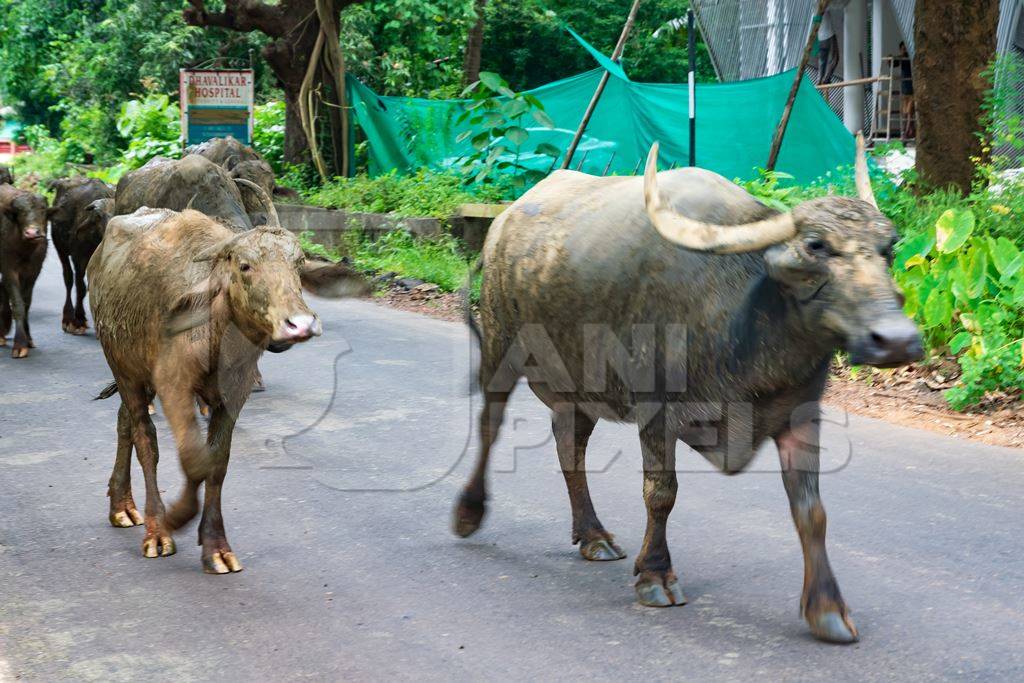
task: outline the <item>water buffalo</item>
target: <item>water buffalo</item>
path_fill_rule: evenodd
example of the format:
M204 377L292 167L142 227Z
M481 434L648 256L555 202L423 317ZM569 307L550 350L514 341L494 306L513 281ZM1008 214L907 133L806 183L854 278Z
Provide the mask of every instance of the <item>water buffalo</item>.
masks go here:
M50 186L57 191L49 213L53 243L62 265L66 296L62 317L62 329L69 334L84 335L88 327L84 306L87 290L85 278L86 267L90 258L102 239L106 224L113 212L113 188L99 179L78 177L59 180ZM76 302L72 303L72 285L76 288Z
M648 525L635 566L637 600L648 607L684 604L664 533L677 491L675 451L680 439L729 474L742 471L765 440L774 439L780 455L783 481L806 562L801 610L815 636L835 643L856 641L857 633L828 562L825 546L826 515L818 493L819 408L830 361L838 349L849 351L851 362L887 366L913 361L922 354L917 329L901 310L902 298L888 273L895 228L876 206L867 177L861 141L857 162L859 199L831 196L810 200L783 214L766 206L738 186L707 170L685 169L656 173L657 145L650 151L645 177L595 177L572 171L557 171L521 197L491 226L482 255L480 383L484 393L479 461L455 508L454 532L465 537L477 530L485 513L487 462L516 380L525 375L533 392L553 410L552 427L572 509L572 539L587 560L615 560L626 556L597 518L589 493L585 465L586 443L599 419L638 424Z
M193 154L178 160L156 157L140 168L125 174L118 183L115 194L115 215L129 214L142 207L161 208L182 211L189 207L221 221L236 231L247 230L253 227L253 218L248 215L241 190L252 191L248 180L233 178L220 166L201 156ZM258 222L266 222L265 209L262 205L256 218Z
M254 150L231 136L223 138L215 138L187 148L184 153L200 155L225 169L232 178L239 178L250 181L261 188L269 196L273 196L276 190L274 173L270 165ZM255 226L263 224L267 218L263 215L263 207L255 193L243 193L243 200L247 211Z
M1 184L0 189L0 346L6 345L6 335L13 320L15 325L12 358L26 358L29 354L29 349L34 346L29 324L29 313L34 285L43 264L47 248L47 206L44 197L16 188L9 184Z
M10 169L10 168L4 165L0 165L0 184L13 184L14 182L13 174Z
M97 334L116 382L100 397L118 392L122 400L117 422L118 444L113 472L109 483L110 521L114 526L133 526L143 521L134 504L130 482L130 458L133 445L143 469L146 488L144 555L149 558L174 554L173 533L198 513L198 487L206 484L199 535L205 572L218 574L240 571L242 567L227 541L221 511L221 488L226 472L234 423L252 388L258 359L264 350L282 352L321 333L321 323L302 298L300 280L310 284L303 269L304 255L295 236L280 227L262 227L238 233L198 212L145 209L109 220L105 237L87 267L91 290L90 303ZM181 499L166 513L156 481L157 451L156 434L146 406L158 395L175 440L187 483ZM197 395L212 409L205 443L196 418L195 399ZM326 284L325 268L317 268L315 278L338 294L339 280L355 278L349 271L334 269L335 281Z

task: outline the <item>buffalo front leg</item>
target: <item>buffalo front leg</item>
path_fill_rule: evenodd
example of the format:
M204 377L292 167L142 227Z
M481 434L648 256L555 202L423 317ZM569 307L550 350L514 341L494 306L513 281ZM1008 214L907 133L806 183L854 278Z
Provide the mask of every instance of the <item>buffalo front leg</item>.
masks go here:
M827 556L825 544L826 528L826 514L819 496L819 427L816 421L808 421L787 429L775 438L779 452L784 485L789 499L791 511L801 544L804 560L804 579L801 603L801 613L807 621L813 634L820 639L832 642L849 643L858 640L857 631L849 616L847 607L841 595Z
M15 328L14 339L11 357L18 359L29 356L29 339L25 325L26 309L20 280L9 273L3 279L10 310L10 315L13 319Z
M230 449L234 423L234 417L231 411L220 405L213 408L208 433L208 445L210 461L210 472L205 481L205 488L203 512L199 527L199 542L202 547L202 560L205 573L224 574L241 571L243 567L228 543L224 526L221 504L221 494L230 455Z
M644 471L643 492L647 515L647 524L642 547L636 560L634 573L639 577L635 586L638 600L643 605L655 607L679 606L687 603L673 569L666 537L666 528L669 515L674 506L678 486L675 468L675 437L666 434L663 413L640 429L640 436Z
M126 406L123 401L118 413L117 428L118 441L115 462L108 486L108 495L110 502L109 522L116 527L132 527L143 523L144 519L137 509L132 494L130 476L131 457L133 448L132 431L132 419Z
M572 543L580 545L579 552L586 560L605 561L622 559L627 556L614 541L614 536L606 531L596 515L589 492L585 460L585 454L589 438L595 426L595 422L576 407L555 411L552 416L552 427L561 468L566 484L571 505L573 522Z
M77 258L74 259L75 275L76 302L74 307L73 322L74 328L72 333L78 335L82 335L86 333L88 328L84 302L87 295L86 270L88 263L88 259Z
M148 558L164 557L172 555L177 551L165 518L165 509L160 494L157 482L157 469L159 454L155 428L148 412L149 394L145 389L126 386L117 377L123 400L127 405L132 424L132 436L137 456L143 471L146 490L145 521L146 531L142 546L143 555Z

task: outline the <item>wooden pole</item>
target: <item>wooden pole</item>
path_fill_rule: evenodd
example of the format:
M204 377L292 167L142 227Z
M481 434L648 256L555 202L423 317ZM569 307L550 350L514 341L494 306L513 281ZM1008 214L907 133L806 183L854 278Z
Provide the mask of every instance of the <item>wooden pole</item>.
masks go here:
M797 69L781 118L774 135L766 167L769 171L774 170L795 99L815 41L821 18L828 6L830 0L819 0L816 13L812 20L810 30L800 63Z
M696 52L695 43L695 15L692 7L687 14L688 38L688 58L689 66L688 70L689 120L689 167L696 167L696 108L695 85Z
M890 77L884 76L876 76L874 77L867 77L833 83L823 84L814 86L818 90L823 90L860 85L881 81L886 81L890 80Z
M562 170L568 168L572 158L601 97L611 74L606 70L603 74L567 151L561 166ZM619 61L629 34L635 22L636 16L641 0L634 0L620 36L610 59L615 62Z

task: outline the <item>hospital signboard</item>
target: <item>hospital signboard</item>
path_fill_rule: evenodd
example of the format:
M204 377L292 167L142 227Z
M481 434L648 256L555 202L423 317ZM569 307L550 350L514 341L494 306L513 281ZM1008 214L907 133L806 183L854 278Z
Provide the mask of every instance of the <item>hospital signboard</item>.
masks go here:
M231 135L246 144L252 144L254 94L254 73L252 69L233 70L181 69L179 78L181 118L181 129L185 144L196 144L213 138Z

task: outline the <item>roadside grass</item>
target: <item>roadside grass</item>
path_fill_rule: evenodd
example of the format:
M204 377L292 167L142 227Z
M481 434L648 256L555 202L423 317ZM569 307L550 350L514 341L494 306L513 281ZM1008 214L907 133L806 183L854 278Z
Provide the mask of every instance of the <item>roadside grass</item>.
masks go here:
M313 241L314 234L310 231L299 233L300 244L306 252L336 261L346 256L357 270L376 275L394 272L400 278L414 278L438 285L442 292L456 292L465 288L470 269L479 255L466 249L462 241L449 235L443 235L427 238L418 238L403 230L394 230L374 239L357 231L347 233L345 241L339 248L329 248ZM470 301L476 303L479 298L480 279L478 275L470 287Z

